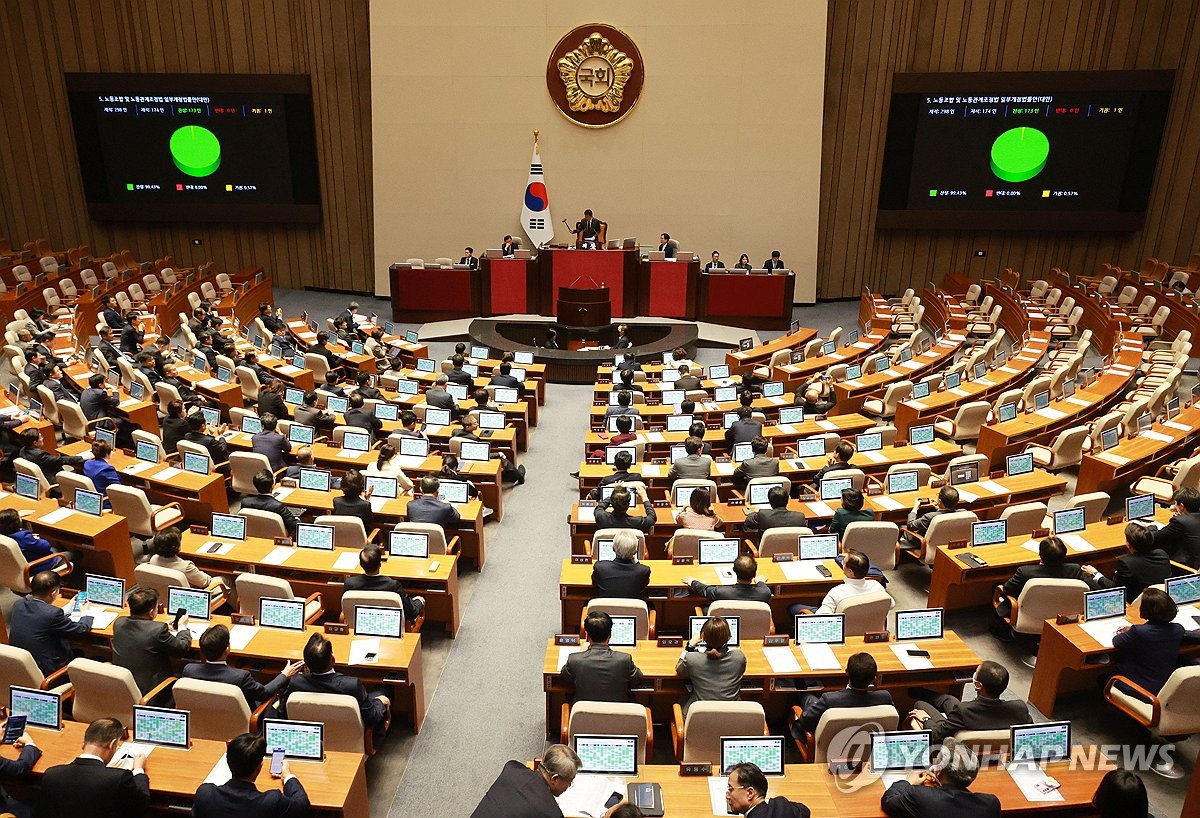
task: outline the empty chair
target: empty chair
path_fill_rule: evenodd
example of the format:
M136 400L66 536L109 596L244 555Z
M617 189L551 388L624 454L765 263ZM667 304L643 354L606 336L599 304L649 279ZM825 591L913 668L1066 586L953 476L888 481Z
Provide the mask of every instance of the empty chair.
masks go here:
M7 690L15 685L28 688L48 690L65 695L71 688L70 683L65 683L66 667L57 669L48 676L44 675L29 651L8 644L0 643L0 686Z
M766 602L731 600L717 600L712 602L707 612L709 616L739 617L739 640L759 640L774 633L774 627L771 606Z
M681 762L719 763L721 758L721 737L726 736L745 736L766 735L767 728L764 709L760 703L748 701L697 701L689 707L685 720L680 704L673 705L672 738L676 759Z
M329 361L324 356L319 354L305 352L304 357L305 369L312 370L315 382L320 384L325 382L326 375L329 370Z
M1047 512L1047 504L1040 502L1031 502L1008 506L1004 509L1000 519L1006 520L1006 532L1009 537L1029 535L1034 529L1041 527Z
M795 739L803 762L824 764L831 760L846 760L867 761L871 744L869 732L897 730L900 716L894 705L876 705L868 707L852 707L830 708L823 712L814 733L805 735L805 740ZM803 710L798 706L793 706L791 721L798 722ZM830 746L837 742L836 756L830 757ZM851 731L858 731L851 740L847 738ZM847 760L848 750L851 756Z
M257 574L243 573L236 576L235 585L239 606L239 613L258 617L260 600L265 597L284 599L303 599L295 596L288 581L280 578ZM317 592L304 599L306 624L313 624L322 616L322 594Z
M968 288L960 303L964 309L974 307L978 304L982 293L982 289L980 285L976 283L972 283Z
M881 399L867 399L863 404L863 413L880 418L893 418L896 413L896 408L899 403L908 399L912 396L913 383L909 380L903 380L891 384L887 387Z
M321 515L315 518L315 524L335 527L334 538L339 547L350 548L359 550L378 537L379 529L374 529L368 534L361 518L353 516L341 515Z
M848 524L842 537L842 551L858 551L866 555L872 564L882 570L890 570L895 568L897 559L898 549L899 527L895 523L878 521L856 521Z
M320 722L324 724L324 745L328 751L350 753L364 753L369 756L374 753L372 730L365 726L357 699L351 695L304 692L295 692L288 695L286 705L288 718L301 721Z
M861 594L839 600L835 607L834 614L845 614L845 636L860 636L868 632L877 632L887 630L887 616L894 604L892 597L881 587L879 590Z
M102 717L113 717L125 724L133 724L132 706L147 703L160 693L168 689L175 681L175 677L169 677L142 697L131 672L128 668L84 658L77 658L68 663L68 674L74 693L72 709L72 720L88 723Z
M650 609L644 600L604 597L598 597L589 601L583 608L580 621L580 635L586 637L581 624L591 610L598 610L613 616L635 616L635 638L639 641L656 638L656 612Z
M813 534L811 528L796 526L782 526L769 529L763 532L757 547L758 557L765 560L773 558L776 554L787 553L797 557L799 552L799 537Z
M252 405L257 403L258 399L259 391L262 385L256 373L250 368L243 366L238 366L234 370L240 384L244 401Z
M692 529L682 528L676 530L667 544L667 554L672 557L682 557L689 556L697 560L699 559L699 544L701 540L708 540L721 537L721 533L705 529Z
M1155 477L1142 477L1134 484L1134 492L1140 494L1153 494L1160 503L1169 504L1176 489L1185 487L1200 488L1200 456L1195 456L1176 463L1173 476L1167 466L1161 467Z
M992 307L991 312L985 316L976 316L968 318L967 327L968 334L974 336L990 336L995 332L997 323L1001 313L1002 305L997 304Z
M1200 732L1200 710L1195 706L1200 697L1200 666L1189 665L1175 669L1156 695L1124 676L1113 676L1106 684L1104 695L1110 704L1148 730L1159 740L1169 737L1186 736ZM1182 778L1184 773L1176 768L1168 755L1165 761L1160 757L1151 767L1154 772L1169 778ZM1118 683L1136 692L1136 695L1118 686Z
M137 487L121 485L110 485L106 492L114 513L126 518L131 533L146 538L153 537L156 533L183 521L184 515L178 501L160 505L150 503L144 491Z
M594 735L635 736L637 740L638 763L647 763L648 748L653 748L653 727L650 709L641 704L621 702L578 701L572 705L564 704L562 710L561 741L568 746L573 746L575 735Z
M216 290L212 283L208 281L202 281L200 287L202 298L210 302L214 302L218 300L218 295Z
M460 538L456 535L447 541L446 534L440 525L434 523L406 522L397 523L393 530L397 532L418 533L427 535L430 555L437 554L457 554L460 547Z
M271 471L269 460L265 455L251 452L244 452L234 451L229 453L229 463L231 468L232 484L233 490L244 495L254 495L258 493L253 483L253 476L262 470Z
M258 730L258 722L266 709L274 703L274 696L264 702L252 713L241 688L236 685L184 677L177 680L172 688L175 707L190 712L189 730L191 738L218 741L228 741L229 737Z
M928 485L932 476L932 469L927 463L919 462L911 462L907 463L896 463L889 466L887 474L913 471L917 472L917 483L918 487L923 487ZM886 487L887 483L885 478L884 486Z
M939 415L934 424L935 431L954 440L978 439L981 427L986 423L991 407L986 401L973 401L960 406L954 416Z
M1088 437L1089 429L1085 424L1066 429L1059 433L1049 447L1033 444L1029 444L1025 451L1032 453L1035 463L1048 470L1055 471L1078 465L1082 461L1083 445Z
M822 482L827 479L842 479L849 478L851 481L851 487L859 491L864 491L866 480L865 472L857 468L851 468L849 469L840 469L834 472L827 473ZM819 489L819 485L815 488Z

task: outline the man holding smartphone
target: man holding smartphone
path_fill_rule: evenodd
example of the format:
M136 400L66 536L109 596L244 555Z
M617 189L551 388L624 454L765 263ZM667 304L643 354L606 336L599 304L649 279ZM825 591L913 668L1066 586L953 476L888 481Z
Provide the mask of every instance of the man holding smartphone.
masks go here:
M258 791L255 781L261 770L267 750L265 737L257 733L244 733L228 742L226 756L226 762L231 774L230 780L219 786L212 783L202 784L196 793L191 814L196 818L224 818L231 815L239 815L245 818L278 818L308 815L310 810L309 800L303 785L290 771L285 758L278 765L272 762L271 775L282 780L283 790Z
M33 740L23 728L24 717L19 717L22 723L20 733L9 741L10 728L17 729L16 718L6 720L3 726L5 743L10 743L21 752L17 759L0 758L0 781L26 776L42 755L41 750L34 745ZM13 798L0 787L0 812L11 813L18 818L31 818L34 814L32 806ZM0 712L5 710L1 707Z

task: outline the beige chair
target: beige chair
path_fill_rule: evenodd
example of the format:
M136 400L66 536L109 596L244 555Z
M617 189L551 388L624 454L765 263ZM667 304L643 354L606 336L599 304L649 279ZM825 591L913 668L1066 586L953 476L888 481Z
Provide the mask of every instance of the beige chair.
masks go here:
M1008 506L1003 511L1000 518L1006 521L1006 532L1009 537L1020 536L1028 536L1033 530L1042 526L1042 522L1047 514L1047 505L1039 501Z
M135 682L132 672L124 667L84 658L75 658L68 664L67 671L74 692L72 712L72 720L86 724L103 717L113 717L125 724L133 724L132 707L139 704L146 704L173 685L175 677L168 678L142 696Z
M316 592L305 598L295 596L289 582L283 579L259 574L243 573L238 575L235 581L235 587L238 600L240 614L258 617L260 612L260 599L265 598L304 600L305 604L305 616L306 624L315 624L323 614L323 597L320 592Z
M947 463L945 471L938 477L948 482L950 477L955 470L968 466L973 463L978 463L978 472L980 479L985 479L988 472L988 456L980 454L970 454L966 455L961 455L951 458Z
M648 559L648 549L645 533L639 530L622 528L603 528L596 530L591 539L585 541L585 552L595 560L597 556L593 544L603 540L612 541L618 533L626 533L631 534L637 539L640 559Z
M581 637L586 638L586 634L583 628L583 622L590 610L602 611L612 616L632 616L636 618L635 629L635 638L640 641L656 638L656 611L650 609L644 600L620 598L607 598L599 597L590 600L583 608L580 619L580 631Z
M49 493L51 486L40 466L25 458L17 457L12 460L15 473L36 479L39 484L39 496L45 498Z
M75 503L75 491L81 490L95 492L95 487L93 481L83 473L62 469L56 476L57 484L62 492L62 499L71 505Z
M1187 736L1200 732L1200 710L1195 705L1200 699L1200 666L1189 665L1175 669L1157 695L1152 693L1124 676L1115 676L1108 681L1104 694L1109 703L1147 729L1154 737ZM1161 755L1151 768L1157 774L1174 779L1182 778L1185 774L1176 767L1169 756L1164 761ZM1116 687L1119 682L1138 692L1145 700Z
M62 576L67 576L73 568L66 554L51 554L28 562L16 541L4 535L0 535L0 584L18 594L24 595L31 592L29 584L31 577L43 570L52 570ZM48 568L56 559L62 560L62 564L55 568Z
M322 355L314 353L308 353L304 353L305 368L313 371L314 379L315 383L322 384L325 382L325 377L330 368L328 360Z
M1032 453L1036 464L1050 471L1057 471L1079 465L1083 454L1083 446L1089 435L1089 427L1084 424L1066 429L1059 433L1049 447L1033 444L1027 445L1026 452Z
M784 349L773 352L766 367L759 366L754 369L754 374L760 378L767 380L771 379L774 368L790 364L791 349Z
M168 598L169 589L173 587L190 588L188 581L183 571L162 567L148 562L135 565L135 577L139 586L146 588L153 588L164 605ZM225 587L219 580L215 579L206 589L210 592L210 613L216 610L225 603Z
M913 385L912 380L903 380L888 385L881 399L867 399L863 404L863 412L870 416L887 419L895 417L897 405L902 402L911 398Z
M430 554L458 554L460 546L460 536L454 535L448 542L445 533L439 524L431 523L403 522L396 525L393 530L397 532L419 533L428 534L429 548Z
M759 702L745 701L697 701L690 705L685 720L681 705L673 704L672 737L676 758L679 762L719 763L721 758L721 737L726 736L768 735L764 708Z
M823 713L814 733L805 733L805 739L794 739L803 762L824 764L832 760L846 760L865 761L870 753L870 732L895 731L899 723L899 714L894 705L877 705L872 707L849 708L829 708ZM802 707L793 705L789 720L793 725L801 719Z
M567 746L573 746L575 735L637 736L637 762L644 765L653 754L647 748L653 749L653 726L650 708L636 703L614 702L578 701L572 706L566 703L562 704L561 732L560 741Z
M57 669L47 677L42 673L30 652L22 648L0 643L0 689L8 690L13 686L47 690L66 696L72 689L70 683L62 683L67 672L67 666Z
M799 555L799 537L813 534L811 528L798 526L789 526L768 529L762 533L756 550L758 558L765 560L772 559L775 554L785 553L792 554L795 559Z
M241 508L237 514L246 519L246 537L272 539L277 538L286 538L291 537L282 518L279 514L257 509Z
M243 399L245 402L252 405L257 403L258 399L259 391L262 385L256 373L247 367L243 366L237 366L234 371L237 377L242 391Z
M871 563L882 570L895 569L898 553L899 528L896 523L876 521L855 521L847 526L842 538L842 551L856 550L868 557Z
M921 462L910 462L906 463L896 463L889 466L887 474L902 472L917 471L918 487L924 487L928 485L932 475L932 469L928 464ZM887 484L886 479L882 484L886 487Z
M835 607L834 614L845 614L845 636L860 636L868 632L877 632L887 630L887 622L888 614L894 605L894 600L886 591L881 588L878 590L841 599Z
M288 718L294 720L320 722L324 724L324 741L326 750L334 752L374 754L372 730L365 727L357 700L349 695L322 693L296 692L287 697L286 706ZM390 724L390 711L386 718Z
M860 491L865 491L864 487L866 483L866 475L863 470L856 468L848 468L829 473L826 475L825 479L835 479L850 478L852 482L852 487ZM811 486L811 490L819 496L819 486Z
M245 696L241 689L235 685L188 678L179 678L172 689L176 708L191 712L190 726L191 738L219 741L226 741L232 736L247 732L257 732L259 721L268 707L274 703L275 697L271 697L252 712L246 702Z
M119 485L110 485L106 491L114 513L126 518L131 533L146 538L153 537L156 533L179 523L185 518L179 502L172 502L162 505L150 503L145 493L142 489L131 486Z
M756 486L767 486L769 491L769 487L778 486L782 487L790 493L792 484L789 478L781 475L776 476L760 477L751 478L743 490L737 493L748 500ZM772 455L772 452L768 449L767 455ZM761 505L766 508L766 503Z
M263 470L272 471L269 460L265 455L253 452L231 451L229 455L229 462L231 469L233 490L244 495L255 495L259 493L253 483L254 475Z
M1200 456L1195 456L1177 463L1173 477L1164 465L1154 477L1143 477L1136 482L1133 489L1135 494L1153 494L1159 503L1169 504L1176 489L1188 486L1194 488L1200 487Z
M314 522L318 525L332 526L334 530L334 540L338 547L360 550L368 544L378 538L379 528L374 529L368 534L365 529L362 519L358 517L343 515L319 515Z
M668 556L675 557L691 556L694 560L699 560L699 541L718 538L722 536L718 531L682 528L676 530L667 544L667 550Z
M352 631L355 621L354 609L359 606L383 607L399 609L403 608L402 599L398 593L381 591L347 591L342 594L341 605L341 621L351 626ZM424 619L424 613L415 620L404 622L405 629L410 632L419 632Z
M708 616L739 617L739 641L752 640L760 640L775 632L771 607L767 602L735 600L718 600L711 603L707 612Z
M922 562L932 567L938 547L955 540L971 541L973 523L978 522L978 516L972 511L956 511L937 515L933 518L928 529L923 537L906 529L906 535L920 543Z
M955 733L954 737L957 741L975 752L979 756L995 757L1008 754L1010 747L1010 730L1006 728L994 730L961 730Z
M985 401L972 401L960 406L953 417L946 415L939 415L934 424L935 431L953 440L977 440L982 426L986 422L992 407Z
M1015 633L1040 639L1045 621L1061 614L1078 613L1084 611L1084 596L1090 588L1087 583L1080 580L1036 578L1027 582L1016 599L1004 595L1001 586L997 587L994 603L998 604L1005 599L1009 601L1011 612L1006 620ZM1031 668L1036 665L1036 656L1027 656L1022 661Z

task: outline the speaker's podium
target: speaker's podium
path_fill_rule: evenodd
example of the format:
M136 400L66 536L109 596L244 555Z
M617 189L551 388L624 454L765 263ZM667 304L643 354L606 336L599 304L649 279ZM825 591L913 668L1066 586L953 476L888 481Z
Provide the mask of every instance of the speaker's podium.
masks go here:
M611 323L611 298L609 288L600 286L583 288L560 286L558 289L555 312L558 323L567 326L588 328L606 326Z

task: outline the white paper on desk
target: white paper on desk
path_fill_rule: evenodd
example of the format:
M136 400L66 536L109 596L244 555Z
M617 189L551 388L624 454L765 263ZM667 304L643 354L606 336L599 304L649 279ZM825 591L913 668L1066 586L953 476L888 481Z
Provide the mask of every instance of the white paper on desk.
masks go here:
M559 671L561 671L570 655L580 652L584 649L580 646L559 646L557 665Z
M658 464L641 464L639 469L643 477L659 477L663 476L663 467Z
M388 502L393 498L381 497L371 497L369 500L373 513L380 513L387 502Z
M775 674L799 673L802 669L790 647L782 646L774 646L772 647L763 647L762 651L772 670Z
M181 473L181 469L174 467L166 467L157 472L153 476L155 479L164 480L170 479Z
M735 467L731 461L730 463L714 463L713 468L718 475L725 476L730 476L734 473Z
M836 423L828 420L820 420L815 423L818 427L827 431L837 431L839 427Z
M989 480L978 481L977 486L993 494L1005 494L1009 493L1009 489L995 481Z
M376 637L377 638L353 639L350 645L348 662L352 665L359 665L376 663L380 649L380 639ZM367 654L375 654L375 659L368 661Z
M564 816L585 816L589 818L601 818L607 811L604 804L614 792L620 793L624 798L627 790L625 780L617 777L582 773L576 776L570 788L556 799L559 807Z
M663 432L653 431L645 434L645 438L648 442L661 443L666 441Z
M277 499L281 501L285 499L296 490L294 487L282 487L274 489L273 496Z
M142 461L129 465L120 471L125 474L134 475L158 465L155 463Z
M424 463L426 458L418 456L406 455L400 455L395 458L401 467L415 469L421 467Z
M971 492L965 490L958 486L958 493L960 502L971 503L979 499L978 496Z
M1116 454L1112 452L1102 452L1095 455L1097 458L1118 466L1122 466L1128 464L1130 459Z
M1195 605L1183 605L1178 607L1178 611L1176 616L1173 621L1188 630L1195 630L1197 627L1196 617L1200 617L1200 609Z
M292 375L302 371L301 369L290 364L286 364L277 367L277 369L281 374Z
M1097 642L1108 648L1113 648L1113 637L1118 629L1132 625L1125 617L1114 617L1095 621L1081 623L1080 627Z
M914 400L910 400L906 403L911 407L922 411L928 408L928 405L920 401Z
M263 564L276 565L281 565L285 563L296 550L293 546L280 546L275 548L260 560Z
M120 614L120 611L97 610L87 610L70 614L69 618L73 621L78 622L83 616L91 616L93 620L91 627L94 630L103 630L113 623Z
M203 783L211 783L217 786L223 785L231 780L232 776L226 760L226 756L222 754L206 778Z
M778 424L776 427L777 429L785 434L796 434L797 432L796 428L790 424Z
M338 451L336 456L340 458L355 458L364 453L356 450L343 449Z
M884 455L882 451L870 451L868 452L860 452L861 455L873 463L877 464L887 462L888 458Z
M907 651L910 649L920 649L916 643L909 642L907 643L891 644L889 646L897 658L902 664L906 670L920 670L931 669L933 666L931 659L922 657L916 657L908 655Z
M926 457L931 458L938 457L940 453L937 448L929 444L920 444L913 446L914 450Z
M232 650L237 651L245 650L248 645L253 639L259 631L259 627L252 625L233 625L230 629L230 646Z
M1092 402L1082 398L1073 395L1065 398L1065 401L1075 405L1087 407L1092 405Z
M838 361L843 360L846 356L840 353L834 352L836 353L830 353L827 357L833 360Z
M879 495L872 498L876 504L889 511L895 511L906 507L906 505L886 495Z
M1044 793L1037 790L1037 784L1045 781L1047 777L1045 772L1038 766L1033 764L1018 764L1007 765L1007 770L1014 783L1018 786L1027 801L1034 802L1056 802L1063 801L1064 797L1058 788Z
M56 524L76 513L74 509L68 508L59 508L42 516L38 521L50 525Z
M735 584L737 580L732 568L732 564L725 564L727 565L713 566L713 571L715 576L714 585L731 585Z
M127 400L121 401L118 405L118 409L126 409L141 402L132 398Z
M910 371L916 369L922 365L921 361L911 360L900 364L898 368Z
M873 345L868 341L861 340L851 345L855 348L862 349L870 349Z
M1003 366L999 368L999 371L1004 372L1010 374L1017 374L1020 370L1007 366Z
M427 424L424 431L430 434L438 434L446 427L442 425L431 424Z
M842 667L829 644L821 643L802 643L800 646L806 662L813 671L826 670L841 670Z
M731 816L734 814L727 811L727 803L726 798L728 782L727 776L711 776L708 780L710 798L711 802L712 815L717 816Z
M1173 420L1164 421L1163 425L1170 428L1180 431L1188 432L1192 431L1192 428L1185 424L1183 424Z
M823 561L803 561L793 560L786 562L778 563L782 573L790 581L819 580L825 578L817 571L816 566L823 564Z
M1160 442L1169 443L1175 439L1169 435L1168 435L1152 430L1148 430L1140 433L1140 436Z
M578 509L578 518L580 522L595 523L595 506L580 506Z
M359 566L359 557L357 552L350 551L339 554L333 565L333 570L344 571L352 571Z
M793 402L791 399L783 396L774 396L767 399L773 405L778 406Z
M958 387L947 390L950 394L953 394L957 396L964 397L970 395L969 391Z
M1053 421L1059 420L1066 417L1066 413L1051 407L1045 407L1035 411L1035 414L1040 417Z
M208 378L198 382L196 385L199 387L209 389L218 389L225 386L225 382L217 378Z
M137 742L123 742L110 762L108 766L112 767L125 768L125 765L129 765L133 756L138 755L149 756L157 745L147 743Z
M1085 552L1096 551L1095 547L1082 537L1076 534L1064 534L1058 536L1071 551L1080 552Z
M862 382L858 380L847 380L842 383L849 388L858 388L863 386Z
M826 503L822 501L815 501L808 504L810 508L817 516L824 517L833 517L834 510Z

